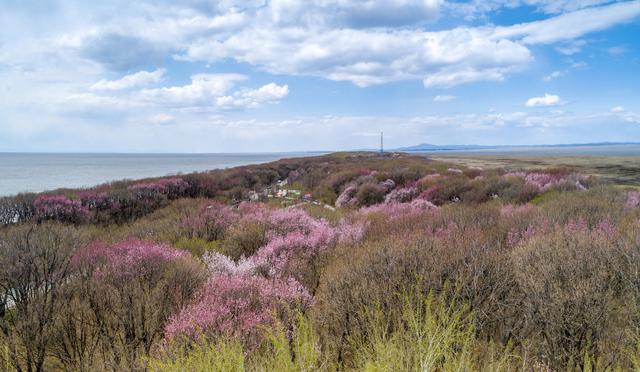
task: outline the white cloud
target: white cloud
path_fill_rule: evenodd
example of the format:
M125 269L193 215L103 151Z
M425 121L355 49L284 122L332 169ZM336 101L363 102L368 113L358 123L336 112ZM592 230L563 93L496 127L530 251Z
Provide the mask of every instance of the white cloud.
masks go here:
M563 76L564 73L560 71L553 71L553 72L543 78L543 80L547 81L551 81L562 76Z
M588 43L584 40L573 40L568 42L567 42L560 45L555 48L557 51L565 55L572 55L581 52L583 48Z
M288 95L289 90L287 85L281 86L274 83L270 83L261 87L258 89L248 89L237 92L233 95L220 97L216 99L217 106L224 108L239 107L250 108L254 108L266 103L276 103Z
M191 77L191 83L183 86L176 86L141 90L140 95L143 100L159 104L163 104L176 107L210 106L214 103L216 98L223 95L233 87L237 82L246 80L248 76L237 74L198 74Z
M540 12L548 14L556 14L574 11L595 6L614 2L616 0L473 0L465 2L448 2L444 6L456 14L462 15L467 19L474 19L485 16L489 13L504 8L516 8L522 6L533 6Z
M562 104L559 95L545 94L544 96L538 97L533 97L527 100L528 101L524 104L528 107L537 107L556 106Z
M203 37L192 42L178 58L189 61L215 62L229 58L256 66L270 73L316 76L338 81L350 81L359 86L366 86L402 80L423 80L426 87L447 87L478 81L502 81L512 72L522 69L533 59L527 44L548 44L571 40L616 24L630 21L640 14L640 2L630 2L574 11L544 20L503 27L461 27L435 32L424 31L419 28L367 28L363 29L330 27L322 22L311 27L300 27L300 23L309 24L308 20L292 25L277 17L280 27L274 26L274 18L261 18L258 12L254 24L229 35ZM578 49L583 42L576 42L570 47Z
M152 72L145 71L141 71L133 74L127 75L117 80L109 80L103 79L92 85L90 89L96 91L113 91L140 87L155 83L162 81L166 71L165 69L159 69Z
M436 102L449 102L455 99L456 97L452 95L437 95L433 97L433 101Z
M618 113L625 111L623 110L625 109L621 106L616 106L611 109L611 112Z
M506 38L520 40L525 44L549 44L578 38L589 33L605 29L613 25L632 21L640 15L640 1L630 1L599 7L580 10L544 20L497 28L493 36L495 38Z
M103 91L99 94L93 93L70 94L58 102L63 104L61 110L69 112L100 112L119 111L125 114L133 114L127 110L134 109L139 110L143 108L151 111L159 109L207 113L223 110L241 110L260 107L261 105L277 103L288 95L290 88L286 85L279 85L275 83L270 83L255 89L246 87L235 87L238 83L247 80L248 76L237 74L197 74L192 76L190 84L149 89L122 91ZM174 121L174 117L166 113L152 114L150 122L157 124L166 124Z
M640 14L640 1L634 1L601 6L602 0L575 1L501 0L484 2L476 1L469 5L476 8L486 4L488 9L532 5L550 14L563 13L544 20L508 26L460 26L435 32L424 26L452 9L451 4L438 0L296 0L249 1L229 0L218 2L199 1L175 2L162 0L131 3L124 1L114 0L121 11L120 17L107 17L109 8L75 5L103 22L85 23L54 35L42 43L42 50L71 55L113 71L125 71L157 63L170 56L182 60L206 63L233 60L273 74L312 76L338 81L349 81L359 86L367 86L405 80L423 81L426 87L447 87L479 81L502 81L511 74L524 69L534 60L529 44L566 43L557 47L573 54L583 41L573 41L589 33L632 20ZM95 84L94 90L112 89L129 83L105 80ZM38 60L32 54L27 60Z

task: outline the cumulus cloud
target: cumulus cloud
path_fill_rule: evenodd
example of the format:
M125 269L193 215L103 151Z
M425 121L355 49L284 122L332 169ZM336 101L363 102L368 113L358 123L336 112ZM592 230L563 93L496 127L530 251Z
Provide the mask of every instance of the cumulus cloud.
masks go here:
M96 91L114 91L140 87L155 83L159 83L164 77L166 70L164 69L159 69L152 72L144 71L140 71L136 73L125 76L117 80L109 80L103 79L92 85L90 89Z
M216 98L224 94L238 82L247 79L247 76L239 74L198 74L191 77L191 83L183 86L175 86L141 90L140 95L143 100L154 103L177 107L207 106L212 104Z
M122 87L131 87L142 82L146 82L158 78L149 76L150 72L143 75L136 73L119 80L100 82L94 93L71 94L59 102L66 105L64 109L69 111L86 110L125 110L129 108L142 108L151 109L158 108L199 112L210 112L233 109L240 110L260 107L264 104L277 103L288 95L289 89L287 85L279 85L275 83L269 83L258 88L238 87L239 83L249 80L246 75L238 74L197 74L192 76L189 84L137 90L123 90ZM153 123L166 123L174 120L165 120L168 114L162 113L157 115L152 115Z
M313 27L273 26L273 19L257 18L253 26L248 26L231 35L221 37L213 36L201 38L190 43L185 53L178 56L181 60L213 62L230 59L256 66L271 73L318 76L337 81L351 81L360 87L397 81L422 79L426 87L448 87L478 81L501 81L510 73L521 69L534 59L527 45L534 44L547 44L573 40L589 33L631 20L640 15L640 2L630 2L574 11L544 20L502 27L460 27L436 32L424 31L419 28L396 29L392 28L359 29L355 28Z
M625 111L623 110L625 109L621 106L616 106L611 109L611 112L618 113Z
M261 87L258 89L247 89L237 92L233 95L222 96L217 98L216 101L217 106L224 108L242 107L249 108L254 108L266 103L276 103L288 95L289 89L287 85L281 86L274 83L270 83Z
M436 102L449 102L455 99L456 97L452 95L437 95L433 97L433 101Z
M562 102L559 96L550 94L546 94L543 96L537 97L533 97L527 100L528 101L524 104L528 107L539 107L556 106L562 104Z

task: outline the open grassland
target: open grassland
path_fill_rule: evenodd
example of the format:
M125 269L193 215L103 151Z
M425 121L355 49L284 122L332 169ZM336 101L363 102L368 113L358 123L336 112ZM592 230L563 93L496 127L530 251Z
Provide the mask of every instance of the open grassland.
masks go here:
M636 156L581 155L505 155L461 154L440 155L428 157L436 160L469 166L488 168L523 169L532 169L562 167L567 167L581 173L593 175L616 184L640 186L640 157Z

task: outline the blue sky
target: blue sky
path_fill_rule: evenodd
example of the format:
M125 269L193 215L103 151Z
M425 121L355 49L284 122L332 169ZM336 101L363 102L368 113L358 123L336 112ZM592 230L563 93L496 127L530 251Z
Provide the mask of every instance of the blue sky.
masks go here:
M357 149L377 146L379 132L383 130L389 148L425 143L444 144L537 144L640 140L640 1L574 0L490 0L482 1L402 0L159 0L91 2L76 0L4 0L0 14L0 151L81 152L242 152Z

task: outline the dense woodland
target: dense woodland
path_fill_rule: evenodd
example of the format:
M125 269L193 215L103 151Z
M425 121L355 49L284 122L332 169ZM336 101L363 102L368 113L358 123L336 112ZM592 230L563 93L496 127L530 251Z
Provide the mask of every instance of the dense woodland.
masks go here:
M609 184L564 167L522 171L463 167L405 154L339 153L325 156L282 160L273 163L139 181L116 182L85 190L65 190L0 198L0 370L139 371L276 371L355 370L378 371L417 370L470 371L640 370L640 193L632 187ZM311 197L298 203L265 196L284 179L289 187Z

